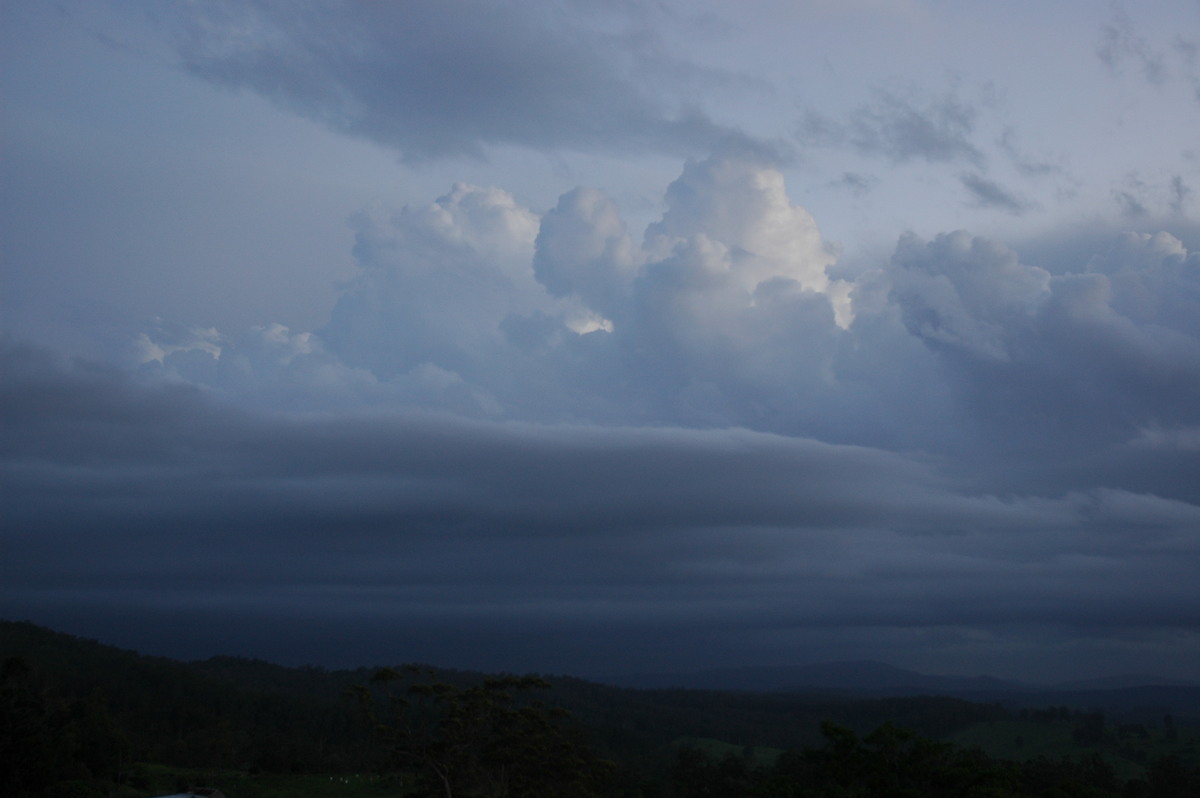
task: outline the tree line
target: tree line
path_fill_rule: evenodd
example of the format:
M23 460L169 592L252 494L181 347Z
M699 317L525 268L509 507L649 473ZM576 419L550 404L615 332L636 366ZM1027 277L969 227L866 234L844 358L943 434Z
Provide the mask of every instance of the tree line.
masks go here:
M477 798L552 798L559 795L625 798L918 795L1116 797L1200 795L1199 757L1178 756L1196 748L1196 735L1168 714L1154 727L1063 707L1019 710L943 697L865 699L827 695L730 693L717 691L621 689L564 677L488 675L416 666L348 671L285 667L227 656L194 663L147 657L24 624L0 622L0 795L69 798L151 795L138 780L139 762L197 768L225 768L254 773L379 773L390 779L396 795ZM959 730L1013 721L1067 725L1078 756L1031 755L1014 762L944 739ZM1138 773L1117 773L1107 752L1124 746L1144 752ZM689 743L698 737L726 741L727 753Z

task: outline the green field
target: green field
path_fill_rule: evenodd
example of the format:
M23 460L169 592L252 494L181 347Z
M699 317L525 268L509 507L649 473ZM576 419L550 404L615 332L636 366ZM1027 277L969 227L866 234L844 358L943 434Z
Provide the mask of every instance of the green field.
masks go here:
M131 771L131 779L136 785L127 785L121 795L129 798L143 798L150 795L167 795L192 787L216 787L232 798L399 798L405 794L403 783L394 778L387 778L372 774L252 774L244 771L178 768L139 762Z
M748 757L750 767L770 768L775 765L779 757L783 753L783 749L759 746L747 747L710 738L687 737L678 739L674 743L675 748L693 748L701 751L711 758L718 761L730 756L739 757Z
M964 747L981 749L992 758L1025 761L1042 757L1053 759L1068 757L1078 758L1096 753L1110 764L1121 779L1137 778L1144 774L1146 764L1165 756L1177 756L1183 764L1192 767L1200 766L1200 729L1193 727L1179 727L1173 740L1160 728L1145 728L1145 735L1129 732L1122 734L1111 724L1106 726L1102 738L1097 742L1085 744L1075 740L1076 720L1043 721L1014 718L977 723L950 736L949 741Z

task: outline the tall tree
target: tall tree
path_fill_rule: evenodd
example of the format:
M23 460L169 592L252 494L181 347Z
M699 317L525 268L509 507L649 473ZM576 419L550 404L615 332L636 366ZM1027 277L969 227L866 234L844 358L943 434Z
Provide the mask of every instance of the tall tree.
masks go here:
M376 672L370 685L357 690L388 750L391 766L416 777L418 794L446 798L546 798L597 795L614 766L595 757L567 712L517 695L551 686L538 676L496 676L465 687L438 681L416 681L436 674L411 666L398 669L384 668Z

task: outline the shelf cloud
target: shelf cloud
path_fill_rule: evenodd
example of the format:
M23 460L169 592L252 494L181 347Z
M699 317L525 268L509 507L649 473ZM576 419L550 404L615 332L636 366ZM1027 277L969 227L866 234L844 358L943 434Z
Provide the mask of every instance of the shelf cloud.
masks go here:
M0 56L5 92L0 320L0 614L175 657L235 654L338 666L423 661L452 667L597 675L872 658L919 670L1048 680L1147 671L1182 679L1200 657L1200 235L1193 190L1200 178L1190 4L1161 13L1040 9L1034 25L989 8L953 15L936 3L796 4L501 2L213 2L17 5Z

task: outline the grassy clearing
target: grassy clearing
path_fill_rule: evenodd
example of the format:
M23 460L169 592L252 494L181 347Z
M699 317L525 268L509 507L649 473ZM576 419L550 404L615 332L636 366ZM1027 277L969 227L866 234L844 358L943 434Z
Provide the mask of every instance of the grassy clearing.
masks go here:
M127 788L123 794L129 798L172 794L190 786L216 787L231 798L401 798L405 793L403 785L400 781L371 774L251 774L244 771L176 768L152 764L138 764L134 770L143 785L135 789Z
M673 744L676 748L688 747L700 750L712 759L719 761L730 755L740 758L749 755L753 767L770 768L774 766L779 757L783 753L782 749L758 746L754 747L741 746L710 738L689 737L676 740Z
M1053 759L1064 757L1078 758L1097 753L1112 766L1119 778L1127 779L1143 776L1147 764L1164 756L1178 756L1182 763L1190 767L1200 766L1200 729L1185 727L1179 729L1174 739L1169 738L1160 727L1147 729L1145 735L1119 734L1112 726L1106 727L1102 740L1091 744L1080 743L1074 737L1076 722L1072 720L1050 721L1035 721L1020 719L977 723L950 737L950 741L960 746L981 749L992 758L1025 761L1042 757Z

